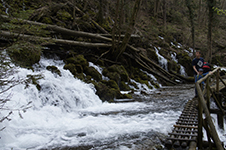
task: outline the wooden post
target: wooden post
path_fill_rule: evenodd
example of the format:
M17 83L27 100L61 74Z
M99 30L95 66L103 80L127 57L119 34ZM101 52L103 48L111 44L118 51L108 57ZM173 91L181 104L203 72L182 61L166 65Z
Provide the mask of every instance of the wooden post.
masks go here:
M219 91L219 68L216 73L216 92L218 95Z
M197 83L196 81L196 86L199 98L199 100L203 108L204 114L205 112L206 119L210 129L212 132L213 139L215 143L218 150L224 150L224 149L218 136L218 134L213 123L208 109L206 105L205 100L202 94L202 91L199 85L200 84L199 80Z
M207 95L207 106L209 110L210 108L210 89L209 76L206 81L206 85Z
M202 115L203 110L202 105L200 101L200 98L198 98L198 148L201 149L202 149L202 142L203 134L202 130L203 122L202 123L203 120L203 116L202 118L203 114ZM198 93L198 95L200 94L202 93Z
M224 129L224 114L222 113L218 113L217 116L218 121L218 125L220 129ZM220 93L217 94L218 101L220 105L221 107L222 105L222 94Z

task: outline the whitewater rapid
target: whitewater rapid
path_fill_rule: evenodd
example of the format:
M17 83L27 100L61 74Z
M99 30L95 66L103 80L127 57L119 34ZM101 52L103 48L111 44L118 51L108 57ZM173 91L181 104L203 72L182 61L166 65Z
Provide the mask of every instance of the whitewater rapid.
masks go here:
M188 86L178 87L179 92L173 93L177 87L172 87L172 91L167 87L163 87L159 90L149 90L150 98L123 103L103 103L95 93L95 87L91 84L87 84L76 78L67 70L63 69L64 63L60 60L47 59L42 58L39 63L34 66L34 70L17 67L17 72L13 74L14 79L26 79L28 75L39 76L43 77L37 81L41 88L40 92L34 84L28 83L27 85L23 84L17 85L2 95L1 96L6 97L10 95L10 101L6 103L5 108L14 109L13 114L9 117L11 121L5 121L0 124L0 128L7 127L2 131L0 131L0 149L5 150L18 150L31 149L33 150L58 148L67 146L76 147L89 147L93 149L116 149L120 150L133 149L137 142L141 142L152 137L154 133L160 133L165 135L172 130L173 125L180 115L184 105L189 99L193 97L193 87ZM45 67L55 65L61 72L61 76L48 71ZM27 106L31 107L24 112L20 110L21 106L26 105L31 101L31 103ZM7 114L10 110L1 111L1 117ZM13 77L11 75L9 79Z

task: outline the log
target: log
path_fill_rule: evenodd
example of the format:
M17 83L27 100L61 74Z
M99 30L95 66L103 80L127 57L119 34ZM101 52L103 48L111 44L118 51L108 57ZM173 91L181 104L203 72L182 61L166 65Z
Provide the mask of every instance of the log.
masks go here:
M9 21L12 19L15 19L23 23L25 23L35 25L42 26L49 30L51 30L55 31L59 33L75 36L80 37L84 37L97 39L106 41L110 41L111 43L112 39L102 36L98 34L95 34L81 31L77 31L64 28L56 25L52 25L38 22L31 21L29 20L25 20L23 19L10 17L5 15L2 15L0 16Z
M98 43L92 43L76 41L66 40L61 39L57 39L45 37L40 37L28 35L16 33L11 33L7 31L0 30L0 35L8 38L18 38L18 37L26 39L30 41L45 40L47 40L44 42L48 42L43 45L46 45L51 44L51 43L67 45L71 45L85 47L96 47L98 48L105 47L103 48L110 47L112 46L112 44Z

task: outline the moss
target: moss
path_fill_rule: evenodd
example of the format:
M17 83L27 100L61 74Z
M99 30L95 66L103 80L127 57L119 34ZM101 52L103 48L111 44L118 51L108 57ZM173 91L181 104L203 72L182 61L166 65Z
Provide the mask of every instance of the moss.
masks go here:
M67 60L66 58L66 63L69 63L78 64L82 65L83 69L85 66L88 66L88 62L87 61L84 57L83 55L76 55L76 56L68 58Z
M129 80L129 76L125 68L121 65L113 65L109 67L104 69L103 72L103 74L111 79L116 81L118 84L120 80L123 81L128 82Z
M192 65L191 64L192 60L188 54L186 53L178 53L176 57L178 59L178 63L182 65L183 66L184 66L186 72L189 76L193 76L193 72Z
M57 13L57 17L62 21L72 20L72 18L71 14L64 10L59 10Z
M128 91L131 90L129 86L123 81L121 81L120 84L119 88L120 86L120 90L124 91Z
M59 69L55 66L48 66L45 68L53 73L58 74L60 77L61 75L61 73Z
M116 98L121 99L132 99L132 95L130 94L121 94Z
M112 102L117 95L120 94L120 91L113 88L110 88L105 84L101 82L96 83L94 84L97 91L96 92L96 93L100 98L103 102L104 101Z
M85 77L83 73L78 73L75 75L73 76L83 81L85 81Z
M38 63L40 59L41 53L41 46L33 44L29 42L19 42L12 45L13 46L8 47L7 51L9 55L14 62L22 67L29 67L36 63Z
M83 73L83 68L80 64L76 64L75 67L77 71L77 73Z
M52 18L47 17L43 17L41 22L44 23L49 24L53 24L52 20L50 19Z
M113 88L117 90L119 90L119 88L116 82L114 80L104 81L106 80L102 81L102 83L106 84L108 87Z
M102 75L93 67L88 67L86 66L84 71L86 75L88 75L93 76L91 77L97 81L103 80L102 79Z
M112 80L116 81L116 83L119 83L120 79L120 75L116 72L111 72L106 68L105 68L102 73L104 73L102 74Z
M71 63L67 64L65 64L64 67L64 69L68 70L74 75L76 75L77 71L76 69L76 65Z

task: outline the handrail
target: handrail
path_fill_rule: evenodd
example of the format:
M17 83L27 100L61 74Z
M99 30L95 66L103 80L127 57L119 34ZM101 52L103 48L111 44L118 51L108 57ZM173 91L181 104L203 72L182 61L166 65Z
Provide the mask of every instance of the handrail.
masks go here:
M209 111L207 106L209 102L208 102L209 100L208 99L206 104L206 100L204 98L204 94L200 86L201 83L206 80L207 82L207 88L206 86L208 93L211 91L209 83L209 78L214 75L216 75L216 90L218 94L219 92L219 84L220 80L222 82L220 78L219 72L221 68L219 67L218 67L215 69L211 72L207 74L207 75L196 82L196 87L198 94L199 100L198 98L199 104L199 116L201 116L201 118L199 118L199 128L202 129L202 112L204 111L206 118L206 120L210 129L212 133L212 138L215 143L218 150L223 150L223 148L221 144L220 140L214 125L211 118ZM199 144L199 148L200 148L202 144L201 145L202 136L200 135L198 136ZM209 93L207 96L208 97L209 97Z
M222 68L218 67L209 73L204 77L197 81L198 85L199 84L204 81L209 77L213 75L214 75L214 73L218 71L218 70Z

